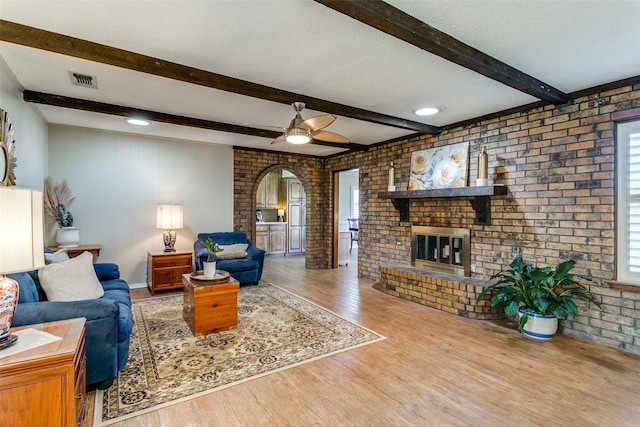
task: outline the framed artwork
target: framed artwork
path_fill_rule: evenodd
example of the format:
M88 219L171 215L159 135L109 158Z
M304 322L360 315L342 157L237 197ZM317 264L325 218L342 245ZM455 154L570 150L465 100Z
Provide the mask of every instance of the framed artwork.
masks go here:
M408 190L425 190L447 188L456 188L465 187L467 182L467 170L469 150L469 144L467 142L457 144L423 150L412 153L409 183Z

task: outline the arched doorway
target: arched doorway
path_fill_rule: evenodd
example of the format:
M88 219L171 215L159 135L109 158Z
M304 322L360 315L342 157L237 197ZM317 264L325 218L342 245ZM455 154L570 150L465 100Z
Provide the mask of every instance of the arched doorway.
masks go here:
M287 169L275 169L266 174L257 187L256 196L256 246L266 250L267 255L303 255L306 251L307 205L307 195L302 182L293 172Z

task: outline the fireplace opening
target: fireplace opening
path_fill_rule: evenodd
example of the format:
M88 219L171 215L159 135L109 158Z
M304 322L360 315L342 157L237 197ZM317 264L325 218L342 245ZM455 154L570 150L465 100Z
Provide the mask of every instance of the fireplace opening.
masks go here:
M412 266L436 270L464 276L470 276L470 232L468 229L456 228L432 227L420 226L412 226Z

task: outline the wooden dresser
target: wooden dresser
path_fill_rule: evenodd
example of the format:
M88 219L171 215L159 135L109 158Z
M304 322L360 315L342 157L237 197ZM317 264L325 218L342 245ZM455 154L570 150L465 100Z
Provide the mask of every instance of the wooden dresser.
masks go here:
M147 284L153 296L157 290L182 289L182 274L192 273L192 253L188 251L182 251L168 252L158 251L156 252L148 252L147 279Z
M0 427L79 426L83 418L86 405L86 385L85 318L68 320L32 325L11 329L11 333L30 328L46 332L63 339L4 357L0 354Z

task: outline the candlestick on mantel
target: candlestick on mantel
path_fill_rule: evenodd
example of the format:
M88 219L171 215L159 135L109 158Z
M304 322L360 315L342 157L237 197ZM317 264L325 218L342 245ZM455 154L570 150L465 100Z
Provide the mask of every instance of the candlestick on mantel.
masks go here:
M388 172L388 191L394 191L396 190L395 181L395 170L394 165L392 160Z
M481 151L478 156L477 182L477 186L486 186L488 183L488 156L485 150L485 146L481 146Z

